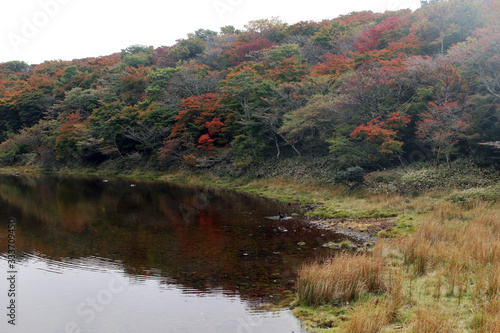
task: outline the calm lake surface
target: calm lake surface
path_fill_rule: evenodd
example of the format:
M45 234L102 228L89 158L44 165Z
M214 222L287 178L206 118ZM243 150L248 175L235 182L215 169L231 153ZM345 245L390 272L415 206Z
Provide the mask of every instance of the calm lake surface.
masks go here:
M239 193L166 183L128 180L53 176L29 177L0 176L0 275L1 332L52 333L64 332L121 333L154 332L220 332L298 333L303 332L298 321L288 310L270 311L267 305L277 304L293 291L297 271L304 262L329 254L322 244L342 239L336 234L308 227L301 216L282 220L276 218L278 210L287 214L299 213L295 207L273 201ZM9 297L8 233L9 218L15 218L15 243L17 258L15 265L15 297ZM8 324L8 307L13 298L15 305L15 326Z

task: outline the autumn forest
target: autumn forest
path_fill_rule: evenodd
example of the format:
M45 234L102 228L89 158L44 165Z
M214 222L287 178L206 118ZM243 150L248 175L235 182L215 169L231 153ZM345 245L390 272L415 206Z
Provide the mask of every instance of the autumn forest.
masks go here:
M222 27L219 32L200 29L178 40L175 45L159 47L134 45L108 56L67 61L55 60L36 65L14 60L0 65L0 165L36 165L41 167L176 168L209 168L221 164L240 170L265 159L315 158L328 156L337 170L355 166L372 169L411 163L427 157L436 163L445 164L458 157L469 157L491 164L495 163L495 147L500 139L500 2L496 0L422 0L422 7L416 11L404 10L381 13L359 12L320 22L309 21L287 24L276 18L249 22L241 31L231 26Z

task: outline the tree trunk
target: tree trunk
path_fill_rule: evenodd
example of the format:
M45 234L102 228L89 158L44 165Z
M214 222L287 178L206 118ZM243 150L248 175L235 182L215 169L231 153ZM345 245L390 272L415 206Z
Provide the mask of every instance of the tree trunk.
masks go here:
M299 156L301 156L301 153L296 149L295 145L289 142L284 136L279 133L277 133L287 144L291 146L295 153Z
M273 131L273 135L277 151L277 156L276 156L279 160L280 154L280 149L278 139L275 133Z
M397 154L397 156L402 166L405 167L406 166L404 162L399 154Z
M440 157L441 148L438 148L436 160L436 167L439 167L439 163Z
M451 169L450 154L448 153L447 152L446 157L448 168L450 171Z

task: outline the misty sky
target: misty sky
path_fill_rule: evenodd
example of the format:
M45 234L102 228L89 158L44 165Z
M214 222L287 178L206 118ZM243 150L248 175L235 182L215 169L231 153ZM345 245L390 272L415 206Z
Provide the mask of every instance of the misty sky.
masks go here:
M161 46L174 44L177 39L186 37L187 34L201 28L219 31L222 26L231 25L241 29L248 21L266 18L277 17L290 24L305 20L314 20L331 19L354 11L369 10L377 12L407 8L414 10L420 7L420 0L315 0L301 1L279 0L186 0L180 1L132 0L0 0L0 62L19 60L32 64L54 59L71 60L77 58L94 57L111 54L134 44Z

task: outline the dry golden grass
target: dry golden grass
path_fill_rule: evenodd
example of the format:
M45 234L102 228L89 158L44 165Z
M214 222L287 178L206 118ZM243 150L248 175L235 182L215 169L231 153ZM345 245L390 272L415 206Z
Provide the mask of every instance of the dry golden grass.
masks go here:
M318 305L330 303L351 301L357 299L368 292L377 292L385 290L384 279L384 265L383 259L364 254L340 254L326 263L313 263L305 265L301 270L299 275L297 296L300 303L310 305Z
M383 327L397 318L399 310L403 304L403 281L401 272L394 272L385 278L386 286L386 293L383 298L375 299L371 299L361 305L354 308L349 316L349 320L342 325L342 331L352 333L373 333L380 332Z
M346 332L374 332L385 331L393 325L401 326L405 332L500 332L500 205L477 202L472 206L463 207L445 201L437 203L423 215L419 215L415 231L408 236L378 241L370 255L341 255L324 264L316 263L305 266L300 274L299 287L299 301L305 304L328 304L363 298L368 294L376 294L378 300L361 301L354 306L341 329ZM408 204L423 210L428 208L428 200L421 203L401 203L399 198L392 199L381 196L371 207ZM380 292L386 293L380 297Z
M484 326L479 329L478 331L482 333L496 333L500 332L500 312L498 308L496 308L496 312L489 313L489 314ZM498 307L499 306L497 302L497 307Z
M348 333L376 333L381 331L382 327L388 323L387 308L386 310L385 304L376 302L371 300L353 309L348 321L342 326L342 331Z
M469 211L464 211L459 207L448 204L440 204L433 212L421 225L414 234L401 240L399 246L405 257L405 263L414 266L415 272L422 274L431 266L444 266L448 269L458 270L463 269L470 269L478 265L493 265L499 261L500 253L500 211L494 207L478 207Z
M416 315L410 327L410 332L415 333L438 333L457 332L453 327L451 319L446 312L444 312L442 308L436 307L431 307L421 306L416 310Z
M435 302L444 302L448 301L448 305L462 321L470 321L462 325L475 332L500 332L498 324L500 315L498 303L500 302L500 216L499 205L488 205L478 202L472 209L464 209L448 203L443 203L436 206L432 213L424 220L415 233L398 241L397 246L404 256L404 262L415 276L421 276L435 271L432 294ZM416 332L445 332L451 330L445 320L435 313L433 308L418 311L411 328ZM452 304L449 297L456 297L456 302ZM445 295L447 299L441 299Z
M430 251L431 247L431 242L425 239L421 239L417 237L411 237L407 239L400 242L399 246L402 251L404 255L404 263L407 265L411 265L415 274L417 275L421 275L425 274L433 263L432 258Z
M422 213L430 211L435 206L435 202L432 198L431 194L425 197L413 198L411 199L406 196L395 194L384 194L364 193L363 196L358 200L363 200L366 207L366 209L373 210L388 211L400 211L398 212L414 211L418 213Z
M387 289L383 302L386 310L386 318L389 323L395 320L399 317L399 312L405 301L404 298L404 279L402 273L398 270L396 271L392 271L386 279L386 283Z

